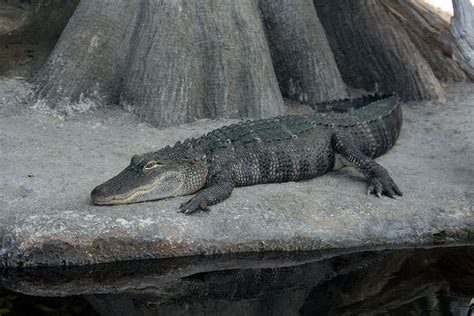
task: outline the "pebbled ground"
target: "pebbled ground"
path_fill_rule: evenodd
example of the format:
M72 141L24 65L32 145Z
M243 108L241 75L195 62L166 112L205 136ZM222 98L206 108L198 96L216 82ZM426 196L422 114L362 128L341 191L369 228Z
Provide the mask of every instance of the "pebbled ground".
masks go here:
M92 188L114 175L126 166L133 154L146 152L236 121L199 121L173 128L157 129L140 122L138 118L113 107L99 110L86 103L75 106L65 115L49 110L40 102L30 105L28 83L16 80L2 80L0 86L0 266L23 266L101 263L124 260L203 254L297 250L382 248L442 244L474 243L474 84L452 84L447 87L447 103L421 102L404 105L404 127L396 146L387 154L377 160L388 170L405 195L395 200L366 195L366 182L349 167L309 181L237 188L230 199L211 208L211 212L187 216L176 212L178 205L190 197L184 197L131 205L106 207L93 206L88 198Z

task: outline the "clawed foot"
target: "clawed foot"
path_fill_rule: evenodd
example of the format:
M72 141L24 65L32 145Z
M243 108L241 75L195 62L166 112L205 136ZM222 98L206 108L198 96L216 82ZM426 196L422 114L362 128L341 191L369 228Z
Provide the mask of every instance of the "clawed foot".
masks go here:
M377 197L381 198L383 194L391 198L395 198L395 195L402 196L404 195L397 186L386 170L381 167L376 169L373 176L369 178L369 184L367 192L368 195L372 193L376 195Z
M190 214L199 211L209 212L210 210L208 206L207 200L205 198L198 196L196 196L184 203L179 206L179 212L186 214Z

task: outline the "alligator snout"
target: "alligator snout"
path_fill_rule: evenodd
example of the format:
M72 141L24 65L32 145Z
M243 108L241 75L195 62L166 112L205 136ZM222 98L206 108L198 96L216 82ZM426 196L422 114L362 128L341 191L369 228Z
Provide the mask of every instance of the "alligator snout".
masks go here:
M92 191L90 195L91 199L92 200L94 204L101 205L107 204L107 195L103 187L104 186L96 186Z
M121 172L121 173L107 181L99 185L93 189L90 195L91 199L94 204L101 205L123 204L133 193L133 186L128 185L131 183L137 182L135 178L134 179L135 174L131 172L127 168Z
M106 205L117 204L115 200L115 195L111 187L105 184L101 184L93 189L90 195L92 202L97 205Z

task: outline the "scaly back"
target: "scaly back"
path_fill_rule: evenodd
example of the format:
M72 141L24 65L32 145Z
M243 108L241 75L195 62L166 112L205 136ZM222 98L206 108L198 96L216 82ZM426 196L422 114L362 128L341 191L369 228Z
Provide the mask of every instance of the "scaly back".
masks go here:
M400 133L402 118L401 108L397 96L389 96L363 106L356 102L358 109L342 113L325 112L306 116L283 116L259 120L242 122L217 129L197 139L188 140L185 144L193 146L204 147L209 150L228 147L230 145L258 143L289 142L304 134L318 131L322 129L342 133L348 133L360 149L370 157L376 157L384 153L393 146Z

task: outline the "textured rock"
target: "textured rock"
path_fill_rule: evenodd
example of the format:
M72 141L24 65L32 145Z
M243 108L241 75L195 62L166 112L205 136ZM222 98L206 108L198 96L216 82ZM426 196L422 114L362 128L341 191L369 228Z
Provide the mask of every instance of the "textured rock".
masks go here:
M395 245L473 243L474 219L473 121L474 84L458 84L448 88L448 102L444 104L426 102L409 104L404 107L404 126L398 143L390 152L378 160L392 175L405 195L397 200L383 199L365 195L366 185L364 180L347 168L310 181L255 186L236 189L230 199L211 208L212 212L186 216L176 212L178 205L190 197L183 197L155 202L109 207L92 206L88 196L92 188L118 172L127 164L133 154L147 152L190 136L196 136L231 121L200 121L174 128L156 129L139 122L136 117L116 109L105 109L74 114L64 117L42 108L40 103L32 107L21 103L26 87L15 81L2 81L0 87L0 231L2 265L7 266L22 266L101 263L122 260L205 254L278 250L305 250L346 248L387 247ZM91 106L86 104L71 110L80 112Z

